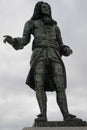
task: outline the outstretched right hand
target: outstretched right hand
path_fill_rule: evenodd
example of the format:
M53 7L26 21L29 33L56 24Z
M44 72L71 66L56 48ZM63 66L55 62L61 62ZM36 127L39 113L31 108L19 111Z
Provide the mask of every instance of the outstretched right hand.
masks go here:
M3 41L5 44L7 42L11 44L12 38L11 36L7 35L3 36L5 39Z

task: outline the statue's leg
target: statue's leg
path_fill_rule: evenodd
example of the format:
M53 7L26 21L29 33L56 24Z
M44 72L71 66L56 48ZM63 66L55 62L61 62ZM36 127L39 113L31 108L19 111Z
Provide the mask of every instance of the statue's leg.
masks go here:
M38 114L38 119L42 120L46 120L47 104L46 106L47 100L46 94L44 90L44 85L45 71L45 66L44 61L39 61L36 66L35 69L35 73L34 77L35 85L36 96L39 106L41 114L39 116Z
M53 79L56 92L56 94L57 104L58 104L64 119L65 120L78 120L78 118L76 118L76 116L69 113L68 108L66 95L65 90L64 78L62 65L61 64L56 62L52 62L51 66L52 64L52 75Z
M54 80L56 88L56 96L57 102L61 111L62 114L65 119L66 114L67 116L69 112L68 111L67 101L66 96L65 89L61 87L63 79L63 77L58 75L55 77L54 76Z
M55 87L56 91L56 95L57 99L56 97L57 101L57 105L58 104L60 109L63 116L64 118L66 114L67 115L69 113L68 110L67 102L65 90L64 79L63 70L62 69L62 65L61 64L56 62L52 62L52 68L53 72L52 70L52 75Z

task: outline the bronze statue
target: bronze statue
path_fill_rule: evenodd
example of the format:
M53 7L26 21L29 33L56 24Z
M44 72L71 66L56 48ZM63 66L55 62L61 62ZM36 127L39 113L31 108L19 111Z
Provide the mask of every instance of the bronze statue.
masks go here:
M19 38L13 38L10 36L6 35L4 40L5 44L7 42L15 48L16 50L21 49L30 42L31 34L35 37L34 38L32 48L33 53L31 57L31 61L30 62L31 68L28 75L26 82L26 84L36 91L36 96L39 106L40 110L40 114L38 116L37 120L47 121L47 102L46 91L56 91L56 95L57 103L61 111L64 120L75 120L77 119L75 115L70 114L68 110L66 95L65 90L67 85L66 84L66 73L63 61L62 60L62 56L68 56L73 53L69 46L64 45L61 37L61 33L56 21L54 20L53 19L51 13L51 8L49 4L42 1L41 1L36 4L33 15L30 20L25 23L24 31L23 33L23 37Z

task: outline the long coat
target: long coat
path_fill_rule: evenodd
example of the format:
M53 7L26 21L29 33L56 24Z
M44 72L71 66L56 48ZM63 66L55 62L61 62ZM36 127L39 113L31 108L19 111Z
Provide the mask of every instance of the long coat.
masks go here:
M62 62L61 55L64 53L63 50L65 46L63 44L60 31L58 26L56 25L50 26L48 25L44 26L43 21L39 20L34 20L36 21L31 20L27 22L26 23L24 28L23 37L19 38L15 38L16 40L16 44L13 44L13 46L16 50L21 49L30 42L31 34L35 37L34 38L32 45L33 44L32 46L33 54L31 58L31 67L28 75L26 80L26 84L30 86L31 88L35 90L34 75L34 73L35 67L38 61L38 56L39 58L40 53L43 49L45 47L50 47L56 50L55 55L56 53L56 59L58 58L60 61L61 65L63 69L63 73L64 81L65 89L66 87L66 73L63 61ZM44 90L47 91L54 91L55 89L54 85L51 79L50 79L48 74L46 74L45 82L44 86ZM38 48L38 51L36 51L36 48ZM61 48L62 46L62 50ZM54 58L53 59L54 61Z
M33 89L35 89L34 77L36 64L38 64L38 58L40 54L40 52L44 49L40 49L37 56L33 59L32 57L31 62L31 67L28 74L26 81L27 86L28 85ZM45 75L44 88L45 91L55 91L55 89L53 81L52 81L50 76L47 72ZM64 79L64 83L65 89L67 85L66 84L66 73L64 64L60 56L59 57L59 53L57 53L58 59L63 69L63 74L62 74ZM57 62L57 60L55 59L51 59L54 61L52 62Z

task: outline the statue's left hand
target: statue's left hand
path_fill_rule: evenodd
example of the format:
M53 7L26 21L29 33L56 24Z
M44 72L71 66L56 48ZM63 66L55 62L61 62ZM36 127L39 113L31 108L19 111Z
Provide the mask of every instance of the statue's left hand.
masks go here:
M65 47L64 50L65 56L68 56L73 53L73 52L70 47Z

